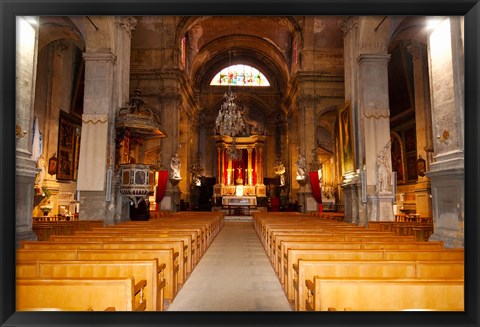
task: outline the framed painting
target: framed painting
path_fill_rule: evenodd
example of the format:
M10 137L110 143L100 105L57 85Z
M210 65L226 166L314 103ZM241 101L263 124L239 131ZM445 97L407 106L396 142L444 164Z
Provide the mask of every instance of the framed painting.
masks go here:
M59 128L57 168L57 180L68 180L73 181L76 177L80 140L79 136L80 134L80 124L76 123L74 120L63 114L60 114Z
M417 180L417 158L415 154L410 154L412 155L407 155L406 161L407 171L407 180L409 181L413 181Z
M350 103L347 102L339 111L339 127L340 145L341 149L340 152L341 156L342 174L350 173L355 171L355 167L353 139L352 118L351 108Z
M416 135L415 126L408 128L404 131L405 143L405 149L406 153L408 153L416 151Z

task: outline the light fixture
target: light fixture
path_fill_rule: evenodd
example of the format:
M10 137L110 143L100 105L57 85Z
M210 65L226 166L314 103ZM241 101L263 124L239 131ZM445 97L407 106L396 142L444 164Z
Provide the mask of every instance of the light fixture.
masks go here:
M239 135L241 131L245 129L245 125L240 107L235 103L236 97L235 93L230 89L224 94L225 102L221 106L218 115L216 119L216 130L220 135L224 136L229 136L234 138Z
M216 120L216 132L222 136L229 136L233 138L231 146L227 153L229 159L235 160L240 158L241 152L236 149L236 137L240 135L245 129L245 126L242 108L236 103L236 95L229 84L228 91L224 95L224 99L225 99L220 108ZM231 65L231 55L229 51L229 68Z

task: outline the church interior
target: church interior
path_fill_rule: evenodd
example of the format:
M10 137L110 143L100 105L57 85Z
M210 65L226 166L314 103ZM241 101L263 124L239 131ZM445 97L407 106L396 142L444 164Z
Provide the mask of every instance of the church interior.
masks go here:
M209 262L216 262L238 235L249 230L268 266L284 300L279 309L268 306L248 307L244 310L328 311L417 310L462 311L464 278L464 141L464 20L462 16L23 16L17 17L16 80L16 210L17 292L24 295L25 303L17 299L17 308L34 311L44 297L26 296L38 292L48 292L60 282L60 260L70 260L70 269L82 275L88 260L79 265L81 252L101 270L109 252L138 249L142 243L163 262L164 280L147 281L128 306L81 303L74 310L189 310L176 308L183 292ZM373 307L352 295L354 288L382 287L392 302L371 295ZM322 301L331 292L345 295L349 303ZM314 259L323 262L324 278L315 268ZM324 253L329 249L341 254L335 260ZM450 300L433 301L439 291ZM382 273L374 272L367 264L378 267L381 259ZM76 284L77 293L94 292ZM167 247L179 257L167 258ZM39 307L61 306L52 302ZM157 284L158 292L146 289ZM358 260L353 267L345 260ZM326 268L330 259L336 268ZM328 277L327 270L337 271Z

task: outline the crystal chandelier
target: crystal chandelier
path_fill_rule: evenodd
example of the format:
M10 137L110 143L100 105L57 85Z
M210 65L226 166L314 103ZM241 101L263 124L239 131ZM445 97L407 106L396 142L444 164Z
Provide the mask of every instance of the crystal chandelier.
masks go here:
M224 95L225 101L221 106L218 115L216 119L216 131L221 135L230 136L234 138L239 135L241 131L245 129L245 125L240 107L235 103L236 96L234 92L229 89Z

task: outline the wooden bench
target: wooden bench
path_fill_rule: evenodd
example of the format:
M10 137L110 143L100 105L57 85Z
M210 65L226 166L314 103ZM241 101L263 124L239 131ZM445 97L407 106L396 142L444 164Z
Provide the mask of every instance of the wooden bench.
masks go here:
M432 263L425 261L420 262L416 261L361 261L351 260L347 261L327 260L299 260L298 265L298 273L294 278L293 282L295 291L295 306L296 310L306 310L304 305L307 295L306 281L313 280L315 276L322 278L327 277L331 278L350 277L362 278L366 277L371 278L413 278L426 279L430 278L441 279L464 279L464 274L463 269L464 265L464 261L452 261L447 264L443 262L432 261Z
M282 284L284 283L284 273L286 266L288 249L294 249L299 250L303 249L307 250L326 249L423 249L443 249L443 242L372 242L364 240L359 242L344 242L310 241L281 241L278 250L277 265L281 268L276 269Z
M47 261L40 260L32 262L17 262L17 278L55 278L59 277L70 278L76 278L80 277L84 278L125 277L134 277L134 280L143 280L147 282L144 288L144 295L146 302L146 311L164 311L164 288L165 284L164 275L165 264L159 265L157 259L151 259L149 260L135 260L109 261L105 260ZM32 274L32 265L35 269Z
M54 308L58 310L75 310L75 308L90 308L94 311L102 311L106 308L113 307L115 311L145 311L146 304L143 294L146 281L139 281L136 285L133 277L127 277L123 278L97 278L93 279L85 278L25 278L16 280L16 310L19 311L39 309Z
M464 311L464 280L446 280L390 279L380 279L372 278L368 279L344 278L317 278L307 283L309 294L305 306L307 310L322 311L390 311L413 310Z
M376 237L368 234L360 236L352 236L349 234L343 234L339 233L330 236L310 234L302 235L304 234L295 234L277 235L274 244L276 248L272 248L270 252L270 259L276 272L280 269L277 265L279 260L282 261L282 252L284 256L286 253L281 251L281 243L285 241L296 241L300 242L304 241L321 242L350 242L354 243L363 242L385 242L389 243L396 242L402 242L409 243L414 242L414 238L407 238L392 236L380 236Z
M376 250L322 249L317 250L291 249L287 251L287 256L284 273L285 287L287 291L287 297L290 301L294 301L295 297L294 293L293 280L300 274L299 269L299 260L351 260L366 261L370 260L395 261L464 261L464 253L463 249L417 250L404 250L380 249ZM300 288L304 287L301 284Z
M71 237L57 236L52 236L52 243L75 243L87 245L87 243L101 243L103 249L103 244L110 243L117 243L126 244L123 248L136 247L129 245L135 243L140 244L144 244L146 248L151 248L156 246L154 245L146 245L150 243L153 244L159 243L160 244L172 242L181 242L184 244L183 251L178 248L179 256L179 267L181 268L180 275L187 276L191 273L194 267L194 260L196 251L191 246L192 240L190 235L181 235L177 234L171 235L158 235L132 236L127 233L118 233L120 234L97 235L75 235ZM43 247L48 245L39 245ZM183 252L183 257L180 253Z
M160 233L158 232L120 230L115 232L110 233L106 231L102 233L101 232L76 234L70 238L65 236L52 236L51 241L69 241L67 239L99 241L114 241L118 240L125 241L137 241L141 240L148 241L154 240L159 241L183 241L187 246L187 256L192 259L187 262L187 273L190 273L200 259L202 254L201 245L192 235L191 233L180 232L164 232Z
M48 251L32 249L16 249L16 257L17 261L53 260L120 260L143 259L157 259L159 265L165 264L164 275L165 281L164 294L165 300L172 302L178 290L178 270L179 272L177 257L179 255L174 253L173 249L143 249L139 250L133 249L104 249L100 250L78 249L52 249Z

